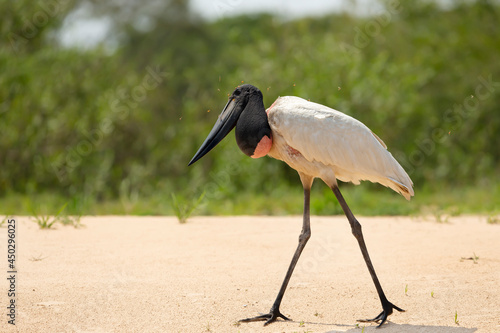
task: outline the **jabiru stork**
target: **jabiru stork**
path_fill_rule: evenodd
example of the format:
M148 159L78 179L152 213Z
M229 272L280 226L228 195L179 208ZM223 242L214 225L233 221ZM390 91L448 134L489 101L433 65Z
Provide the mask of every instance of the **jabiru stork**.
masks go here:
M292 273L303 250L311 235L310 222L310 191L314 179L319 178L331 188L342 208L350 224L352 233L357 240L366 264L380 299L383 311L373 319L359 320L365 322L380 322L379 328L395 310L404 311L390 302L385 295L370 259L363 236L361 225L350 210L339 189L337 180L359 184L362 179L379 183L394 190L409 200L414 194L410 177L387 149L385 143L365 125L352 117L325 106L292 96L280 97L266 110L264 106L262 93L257 87L247 84L236 87L208 136L190 162L189 166L200 159L212 149L235 127L236 140L239 147L245 154L253 158L258 158L268 155L276 159L283 161L298 172L304 189L304 200L303 223L298 245L276 299L268 314L240 320L242 322L265 321L265 326L279 319L290 320L280 312L280 305Z

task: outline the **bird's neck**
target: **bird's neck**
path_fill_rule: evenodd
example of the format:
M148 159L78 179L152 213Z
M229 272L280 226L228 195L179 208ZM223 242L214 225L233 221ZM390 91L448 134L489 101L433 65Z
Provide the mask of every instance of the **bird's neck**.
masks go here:
M262 97L263 96L254 95L250 97L248 102L241 114L236 125L236 138L239 148L247 155L256 158L264 156L268 153L272 145L272 138L271 129L269 124Z

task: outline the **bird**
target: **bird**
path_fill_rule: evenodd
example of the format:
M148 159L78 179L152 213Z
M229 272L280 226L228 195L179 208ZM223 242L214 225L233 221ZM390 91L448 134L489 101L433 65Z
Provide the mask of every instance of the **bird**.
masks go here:
M405 312L388 300L379 281L369 255L364 239L361 225L352 212L340 191L337 180L358 184L362 181L370 181L390 188L409 200L414 194L412 180L388 150L384 142L363 123L352 117L329 107L294 96L279 97L267 110L264 105L262 92L256 87L250 84L245 84L236 87L207 137L187 166L193 164L209 152L235 128L235 134L237 145L244 154L253 158L268 156L283 161L298 172L303 188L304 197L302 229L300 233L298 245L276 298L269 313L239 320L243 322L265 321L264 326L274 322L278 319L291 320L281 313L280 305L295 267L304 248L311 236L310 219L310 193L314 179L319 178L332 190L350 224L351 231L357 241L382 305L382 312L374 318L357 320L363 322L376 322L380 328L395 310Z

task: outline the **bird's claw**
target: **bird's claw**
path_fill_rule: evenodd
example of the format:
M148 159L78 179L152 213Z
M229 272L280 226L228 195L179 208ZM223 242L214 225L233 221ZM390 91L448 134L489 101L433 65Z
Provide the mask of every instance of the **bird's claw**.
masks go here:
M273 310L275 309L271 309L269 313L267 314L262 315L250 318L242 319L238 321L241 322L247 322L262 321L266 321L263 326L265 326L277 320L277 318L281 318L287 321L291 320L279 312L279 309Z
M379 322L380 320L380 324L376 327L378 328L382 326L386 321L389 315L393 314L393 309L395 309L400 312L404 312L406 311L402 309L387 301L387 302L388 303L383 305L383 310L379 315L374 318L370 319L360 319L356 321L363 322Z

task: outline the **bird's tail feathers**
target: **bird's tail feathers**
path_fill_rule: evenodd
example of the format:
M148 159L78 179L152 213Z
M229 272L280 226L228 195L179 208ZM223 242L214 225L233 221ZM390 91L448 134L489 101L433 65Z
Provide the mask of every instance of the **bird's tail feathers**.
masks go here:
M387 178L390 182L390 183L386 185L390 187L390 188L404 196L407 200L410 200L411 196L414 196L414 192L412 187L412 183L408 176L409 183L410 184L406 185L390 177Z

